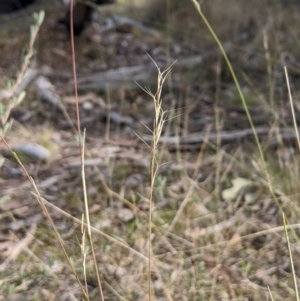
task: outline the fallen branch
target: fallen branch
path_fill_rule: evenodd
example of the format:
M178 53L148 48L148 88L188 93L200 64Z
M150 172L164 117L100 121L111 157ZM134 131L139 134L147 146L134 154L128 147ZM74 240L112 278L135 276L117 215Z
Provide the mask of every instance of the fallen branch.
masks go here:
M128 89L140 89L138 85L134 82L138 82L142 86L150 86L156 84L155 81L156 75L157 70L153 64L140 65L136 66L123 67L116 69L100 72L95 73L91 75L85 75L79 76L78 81L78 86L79 90L87 90L91 91L94 90L98 91L105 90L108 86L113 89L122 86ZM189 70L192 68L198 68L203 61L204 55L198 55L187 58L181 59L176 62L175 67L176 72L180 71ZM164 68L167 62L158 62L157 64L159 68ZM167 58L163 57L162 60L167 61ZM213 50L210 55L214 54Z
M228 131L221 132L219 133L215 132L207 134L202 132L194 133L185 136L161 137L159 141L161 143L163 143L172 148L179 144L181 146L199 146L205 142L215 143L219 138L222 144L223 143L237 142L242 139L249 138L253 137L253 132L251 128L247 129ZM277 132L281 135L281 139L285 142L292 142L296 140L296 136L294 128L280 128ZM266 138L270 133L271 129L268 127L260 127L255 129L257 134L260 138ZM269 146L273 147L277 145L278 141L275 137L271 137L268 142ZM143 135L142 138L145 142L151 142L153 138L151 135Z

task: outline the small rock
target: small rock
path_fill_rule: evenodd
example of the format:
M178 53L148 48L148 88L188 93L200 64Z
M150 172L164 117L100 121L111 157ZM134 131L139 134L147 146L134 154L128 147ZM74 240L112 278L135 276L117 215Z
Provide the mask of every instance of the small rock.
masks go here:
M143 175L141 174L134 174L130 176L126 179L125 184L125 186L129 188L134 188L140 185L143 181Z
M111 265L109 264L107 265L106 266L106 267L110 275L113 275L118 277L119 278L123 277L126 273L126 271L123 267Z
M132 118L128 117L124 117L120 114L114 111L111 111L110 114L110 120L115 123L117 124L126 125L131 125L133 121Z
M94 107L93 103L92 103L88 101L84 102L84 103L82 107L84 110L89 111L93 109Z
M49 159L50 155L50 154L49 150L48 150L42 146L34 143L25 143L27 144L16 145L18 146L11 147L11 150L16 153L22 163L32 163L45 162ZM3 156L10 158L13 158L13 156L10 151L10 150L6 149L5 148L2 152Z
M118 216L118 217L121 221L126 223L132 221L134 218L134 214L130 209L124 208L122 209L120 209L117 216Z

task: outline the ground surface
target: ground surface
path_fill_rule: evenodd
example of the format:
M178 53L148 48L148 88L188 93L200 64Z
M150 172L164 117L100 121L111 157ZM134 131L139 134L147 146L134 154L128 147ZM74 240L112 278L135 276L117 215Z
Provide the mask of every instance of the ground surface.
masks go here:
M245 112L228 69L215 43L188 1L190 11L183 8L163 13L156 7L146 8L150 11L135 15L127 3L105 9L101 19L110 18L113 11L144 22L149 31L134 26L99 32L106 24L88 26L81 37L75 38L76 62L79 79L79 100L82 129L86 128L86 165L85 174L96 257L102 283L105 300L148 300L147 263L150 159L154 110L153 101L133 80L154 90L157 75L148 54L163 68L177 60L163 90L163 108L168 115L158 150L159 167L154 192L152 249L154 264L151 277L156 300L268 300L268 286L275 300L295 300L289 253L283 229L281 210L286 214L288 224L297 224L300 215L298 201L299 161L286 87L283 65L288 65L297 117L299 36L294 2L286 6L262 4L245 8L244 0L240 6L229 0L229 11L221 10L219 0L203 6L217 31L236 71L262 146L265 162L259 153ZM26 98L11 114L15 121L6 139L11 146L33 141L49 149L51 156L46 164L25 163L26 168L35 181L43 198L49 202L48 208L81 282L85 283L83 270L87 270L86 285L91 300L100 300L98 287L89 246L85 248L86 260L81 253L82 237L80 221L84 211L79 148L75 129L76 117L69 35L56 21L64 14L62 6L57 2L52 6L41 3L46 10L46 18L37 39L32 67L52 82L64 108L42 101L35 84L28 85ZM50 225L32 191L32 185L15 162L6 159L0 175L0 300L81 300L81 293ZM4 90L6 81L17 73L23 48L28 42L29 15L37 6L20 16L2 21L0 47L0 82ZM299 251L298 226L294 227L290 238L297 280L299 268ZM119 82L105 72L121 73L120 68L140 66L138 73L124 75ZM162 18L154 26L153 15Z

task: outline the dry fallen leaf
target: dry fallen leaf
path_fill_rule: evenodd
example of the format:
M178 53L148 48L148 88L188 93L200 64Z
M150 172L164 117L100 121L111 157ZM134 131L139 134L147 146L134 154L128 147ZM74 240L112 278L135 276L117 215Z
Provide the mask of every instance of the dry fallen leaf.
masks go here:
M232 248L233 249L238 250L242 247L241 242L241 238L239 233L234 233L232 237L229 241L227 245L227 246Z
M249 180L244 178L239 177L237 178L232 180L232 187L226 189L222 192L222 196L225 201L233 201L237 196L240 191L244 188L248 186L253 182Z

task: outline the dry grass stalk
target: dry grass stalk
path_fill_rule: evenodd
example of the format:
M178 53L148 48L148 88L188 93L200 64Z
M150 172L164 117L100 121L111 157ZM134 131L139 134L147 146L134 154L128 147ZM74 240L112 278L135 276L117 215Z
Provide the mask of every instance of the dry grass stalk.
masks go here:
M151 278L152 264L152 231L153 225L152 221L153 201L153 195L157 173L159 166L157 159L158 154L157 153L159 142L162 132L163 126L166 120L166 112L162 108L162 97L161 97L163 85L170 74L174 63L167 68L162 72L155 61L149 56L155 65L158 71L157 85L157 89L154 95L149 88L145 87L146 88L141 87L152 99L154 103L155 113L154 118L154 122L152 134L153 136L153 140L151 148L150 179L149 209L148 232L148 287L149 301L152 300L152 282ZM168 300L172 300L171 296L165 288L165 290Z

